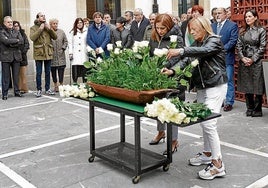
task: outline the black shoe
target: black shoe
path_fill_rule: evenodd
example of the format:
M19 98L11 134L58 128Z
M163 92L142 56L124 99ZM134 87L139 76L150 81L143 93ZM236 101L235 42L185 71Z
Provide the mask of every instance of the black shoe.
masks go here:
M15 97L23 97L23 96L20 92L16 92L15 95Z
M163 135L163 136L158 139L160 140L152 140L150 143L149 141L149 145L157 145L163 138L163 143L165 140L165 135Z
M262 111L253 111L251 116L254 117L262 117Z
M173 149L172 150L172 154L175 152L177 152L178 142L178 141L174 142L173 142L172 146L175 142L175 145ZM163 153L163 155L167 155L167 151L166 149Z
M253 110L252 109L248 109L246 112L246 116L252 116Z
M227 111L231 111L233 109L232 105L228 104L226 104L223 108L223 110L227 112Z
M2 99L3 100L7 100L7 96L3 96Z

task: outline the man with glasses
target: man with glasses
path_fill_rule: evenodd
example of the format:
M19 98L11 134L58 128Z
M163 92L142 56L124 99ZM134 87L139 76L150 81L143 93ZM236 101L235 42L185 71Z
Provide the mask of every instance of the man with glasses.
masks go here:
M226 50L225 61L226 69L228 80L227 92L225 102L223 109L225 111L231 111L233 108L234 101L235 95L234 78L234 73L235 53L235 49L238 38L238 25L230 20L227 19L227 12L225 8L217 8L216 11L217 15L216 16L216 21L218 22L211 24L214 33L219 34L217 35L221 36L221 40L224 46L225 52Z
M45 93L49 95L55 95L55 94L50 88L50 77L51 65L51 61L53 57L53 48L52 39L56 40L57 39L57 35L54 30L50 28L50 26L46 21L45 15L41 12L39 12L36 16L36 21L35 19L34 24L30 29L30 38L33 42L33 55L35 60L36 66L36 82L37 90L36 97L41 97L42 95L42 84L41 80L42 76L42 69L44 63L45 73Z

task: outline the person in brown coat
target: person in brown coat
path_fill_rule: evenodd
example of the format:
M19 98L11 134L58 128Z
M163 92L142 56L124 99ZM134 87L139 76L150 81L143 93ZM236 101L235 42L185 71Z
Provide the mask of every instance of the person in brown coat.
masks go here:
M34 24L30 29L30 38L33 42L33 55L35 60L36 66L36 82L37 90L36 97L41 97L42 95L42 84L41 80L42 74L42 68L44 63L45 73L45 88L46 94L50 95L54 95L55 94L50 88L50 77L51 65L51 61L53 58L53 50L52 39L56 40L57 39L57 35L54 30L50 28L50 25L46 22L46 18L44 14L40 11L36 16L36 21L35 19Z

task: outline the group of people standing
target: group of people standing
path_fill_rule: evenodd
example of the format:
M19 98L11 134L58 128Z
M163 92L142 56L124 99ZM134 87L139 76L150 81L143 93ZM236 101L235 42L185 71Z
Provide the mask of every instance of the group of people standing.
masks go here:
M43 63L45 67L45 90L47 94L55 94L50 88L50 73L51 71L56 92L58 84L56 72L59 76L59 84L63 84L64 69L66 65L65 61L65 51L69 46L69 57L71 61L73 82L77 84L77 80L81 75L84 83L87 69L82 64L88 60L88 51L94 52L96 58L102 55L109 56L106 44L111 43L116 47L121 40L120 48L131 48L135 41L148 40L152 56L155 48L167 48L170 44L170 35L177 35L177 44L175 49L169 49L167 56L168 62L160 72L169 76L176 76L177 67L182 68L196 58L199 63L192 73L191 86L197 90L197 102L204 103L215 113L219 113L224 102L224 111L232 110L234 102L234 75L235 49L237 49L239 61L237 89L246 94L246 116L257 117L262 117L262 96L264 92L264 82L261 59L264 55L266 44L266 30L262 27L256 9L245 10L244 19L244 24L239 32L238 25L227 18L227 12L225 8L216 8L216 22L203 17L204 9L197 4L190 9L191 15L179 26L169 14L150 14L149 19L144 16L142 11L139 7L133 11L126 11L124 17L117 18L115 26L110 23L110 15L105 13L106 19L101 12L94 12L92 25L86 25L82 18L76 18L71 31L67 37L63 31L57 28L58 20L53 18L48 25L44 13L38 13L34 25L30 30L30 38L33 42L33 49L36 66L36 73L37 97L41 96L42 89L41 78ZM1 58L3 74L2 99L6 100L9 86L10 74L8 70L12 67L14 90L15 96L21 96L21 89L18 85L20 67L28 64L22 63L29 48L29 43L21 31L19 23L12 21L11 17L4 17L4 27L0 31ZM203 179L212 179L223 176L226 174L221 152L219 136L217 130L217 118L200 123L203 133L204 144L203 151L189 160L189 164L196 166L205 164L209 165L198 173L199 177ZM149 144L155 145L165 138L165 125L158 122L158 133ZM178 150L178 127L173 125L172 146L172 153ZM179 96L184 101L186 88L178 84ZM17 26L20 30L15 29Z

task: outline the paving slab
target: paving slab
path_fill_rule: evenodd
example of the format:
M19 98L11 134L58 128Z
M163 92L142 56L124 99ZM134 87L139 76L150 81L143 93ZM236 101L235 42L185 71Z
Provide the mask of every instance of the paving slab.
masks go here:
M31 93L27 93L24 98L19 98L10 96L7 101L0 101L0 128L0 187L7 188L20 187L57 188L66 187L70 188L129 187L151 187L155 188L172 187L192 188L209 187L251 187L259 182L260 187L268 187L268 108L263 108L263 117L259 118L246 117L244 113L245 109L245 103L236 101L233 110L229 112L223 112L218 121L218 129L222 144L222 152L227 171L227 175L223 178L219 178L212 181L201 180L197 176L197 172L205 166L195 167L189 166L187 160L196 153L201 151L203 143L201 129L198 124L183 128L179 128L179 139L180 145L177 152L173 153L173 162L167 172L159 168L142 175L139 184L133 184L131 180L133 174L124 171L96 157L93 163L87 162L90 155L89 145L88 101L72 98L61 98L57 95L37 98ZM96 113L96 148L119 141L119 114L97 108ZM148 144L156 132L156 121L146 118L142 118L141 127L141 144L143 148L151 150L157 153L161 153L166 149L166 144L162 142L154 147ZM126 117L126 142L134 143L133 117ZM13 175L4 174L6 166ZM190 101L194 98L194 94L186 94ZM26 182L19 183L20 177Z

